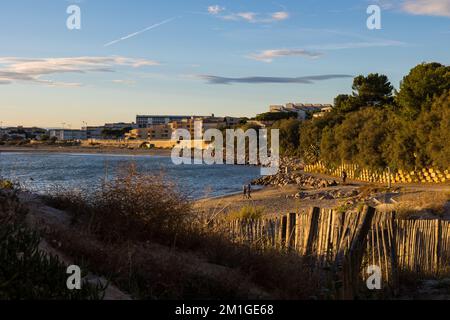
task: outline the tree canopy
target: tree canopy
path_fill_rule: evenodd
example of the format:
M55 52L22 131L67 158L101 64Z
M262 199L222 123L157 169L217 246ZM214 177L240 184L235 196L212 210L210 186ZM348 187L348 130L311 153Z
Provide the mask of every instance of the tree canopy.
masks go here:
M343 162L349 162L373 169L380 169L388 166L394 169L410 169L434 166L446 169L450 168L450 67L437 63L430 63L417 65L402 81L399 92L394 96L394 89L386 76L377 74L355 77L351 94L341 94L336 97L334 110L322 118L312 119L300 124L300 132L299 153L307 164L321 160L329 164L339 164ZM290 141L292 136L288 135L285 139Z
M416 119L422 110L422 109L429 110L433 99L437 96L441 96L445 91L450 90L450 66L445 66L439 63L423 63L412 69L408 75L404 77L401 83L400 88L395 100L401 110L403 115L409 119Z

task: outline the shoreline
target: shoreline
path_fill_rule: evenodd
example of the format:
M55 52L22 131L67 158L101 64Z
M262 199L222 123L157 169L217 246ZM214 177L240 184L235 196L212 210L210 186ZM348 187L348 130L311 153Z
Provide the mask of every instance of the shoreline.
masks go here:
M136 155L159 156L171 156L171 149L132 149L122 148L106 147L98 148L92 147L70 146L0 146L0 153L39 153L84 154L124 155Z

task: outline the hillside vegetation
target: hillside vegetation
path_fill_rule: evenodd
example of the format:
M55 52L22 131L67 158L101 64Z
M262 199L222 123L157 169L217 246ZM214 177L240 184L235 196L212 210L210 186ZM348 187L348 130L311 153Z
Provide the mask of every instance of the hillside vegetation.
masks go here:
M343 94L336 97L334 110L323 117L312 119L300 124L294 120L281 120L273 126L281 130L281 149L286 154L300 155L307 164L321 161L329 165L338 165L342 163L353 163L365 168L378 169L389 167L393 169L411 170L417 168L435 167L444 170L450 169L450 67L437 63L424 63L413 68L403 80L397 92L385 75L373 74L358 76L354 80L351 94Z

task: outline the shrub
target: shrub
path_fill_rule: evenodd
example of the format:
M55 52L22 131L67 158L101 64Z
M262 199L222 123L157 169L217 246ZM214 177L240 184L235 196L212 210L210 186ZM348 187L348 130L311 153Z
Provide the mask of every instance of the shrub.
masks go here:
M228 220L236 220L240 219L249 220L256 220L261 219L264 213L264 208L262 207L249 206L245 206L241 208L240 209L240 210L230 213L227 217Z
M27 211L19 202L16 192L6 191L0 191L0 291L0 300L34 299L45 300L53 299L64 300L91 299L95 300L102 299L105 288L99 285L93 285L85 282L80 290L68 290L66 284L67 278L66 267L57 257L48 255L38 249L41 239L38 233L27 229L24 222Z
M175 184L161 175L148 174L138 172L136 165L133 164L120 168L116 177L111 181L105 183L98 189L90 192L84 191L79 192L67 191L46 195L47 202L55 207L68 210L94 234L101 239L110 241L135 240L160 240L164 242L173 241L174 237L188 229L192 218L191 205L186 196L178 190Z
M0 178L0 189L13 190L14 188L14 183L8 180L4 180Z
M40 238L38 234L30 231L20 225L4 225L0 227L0 265L2 266L0 270L0 300L34 299L45 300L53 299L64 300L99 300L103 298L103 293L105 289L99 285L95 286L88 283L83 284L81 290L68 290L66 283L68 275L66 273L66 267L56 256L49 256L38 249Z
M86 261L90 269L98 273L111 275L113 280L121 289L131 293L134 297L148 299L243 299L255 297L255 293L248 289L256 286L261 292L276 298L307 299L318 291L319 281L305 263L302 258L294 254L282 253L234 242L227 233L223 233L207 225L191 209L191 205L181 193L177 192L173 184L160 176L138 173L134 165L125 169L112 181L106 184L97 192L77 198L63 197L59 205L69 207L71 211L80 214L75 226L47 235L62 244L62 250L75 258ZM250 207L238 213L239 217L249 219L256 219L262 216L262 208ZM58 197L53 199L54 203L58 203Z

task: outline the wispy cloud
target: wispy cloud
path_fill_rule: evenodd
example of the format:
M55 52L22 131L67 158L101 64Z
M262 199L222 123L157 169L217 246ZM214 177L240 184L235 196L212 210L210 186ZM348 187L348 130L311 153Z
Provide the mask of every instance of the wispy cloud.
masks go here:
M269 23L286 20L291 16L286 10L269 13L262 13L249 11L233 12L228 12L225 8L218 5L208 6L208 13L213 16L215 16L223 20L236 21L243 21L251 23Z
M331 50L354 49L362 48L385 47L406 46L407 44L403 42L394 40L390 40L378 39L379 40L367 41L359 41L351 42L335 43L315 45L306 46L307 49L316 50Z
M289 14L288 12L284 11L280 11L272 14L272 19L275 21L280 21L288 19L290 15Z
M117 80L112 80L112 82L116 84L129 85L133 85L137 82L133 80L115 79Z
M326 44L324 43L317 45L308 45L303 48L293 48L271 49L249 54L247 58L263 62L270 63L278 58L299 56L313 59L318 58L324 55L324 53L319 51L326 51L350 49L359 49L381 47L392 47L407 46L406 43L400 41L385 39L373 39L356 35L350 35L353 37L358 38L359 41L336 43L330 43ZM340 32L327 30L330 32L338 34Z
M384 9L404 12L413 15L435 16L450 17L450 0L404 0L400 1L388 0L371 0L372 2L374 1Z
M159 63L151 60L130 58L118 56L108 57L87 57L51 58L34 58L0 57L0 84L10 84L18 82L24 82L54 86L64 86L66 87L81 86L81 83L73 83L61 82L45 79L43 77L51 75L74 73L83 74L95 72L114 72L116 66L126 66L136 68L147 66L155 66Z
M218 5L213 5L208 7L208 13L214 15L220 14L221 12L225 10L225 8Z
M450 17L450 0L405 0L402 5L402 10L408 13L415 15L420 15L441 16Z
M248 77L234 78L211 75L201 75L195 76L199 79L205 80L211 84L225 84L227 85L235 83L256 84L312 84L318 81L322 81L335 79L348 78L352 78L352 75L338 74L326 74L324 75L309 76L299 77L272 77L256 76Z
M127 35L115 40L109 42L104 45L106 47L116 44L120 42L137 36L143 33L156 28L173 21L179 17L172 17L174 18L167 19L163 21L152 25L146 28L141 30Z
M271 50L267 50L249 55L248 58L255 60L269 63L273 61L275 58L284 57L301 56L309 58L317 58L323 55L322 53L310 51L302 49L275 49Z
M251 12L240 12L236 13L231 13L220 17L224 20L230 20L234 21L243 20L249 22L256 22L257 13Z
M224 20L241 21L245 21L251 23L270 23L285 20L289 18L289 12L277 12L269 14L263 14L252 12L239 12L237 13L233 13L221 16L219 17Z

